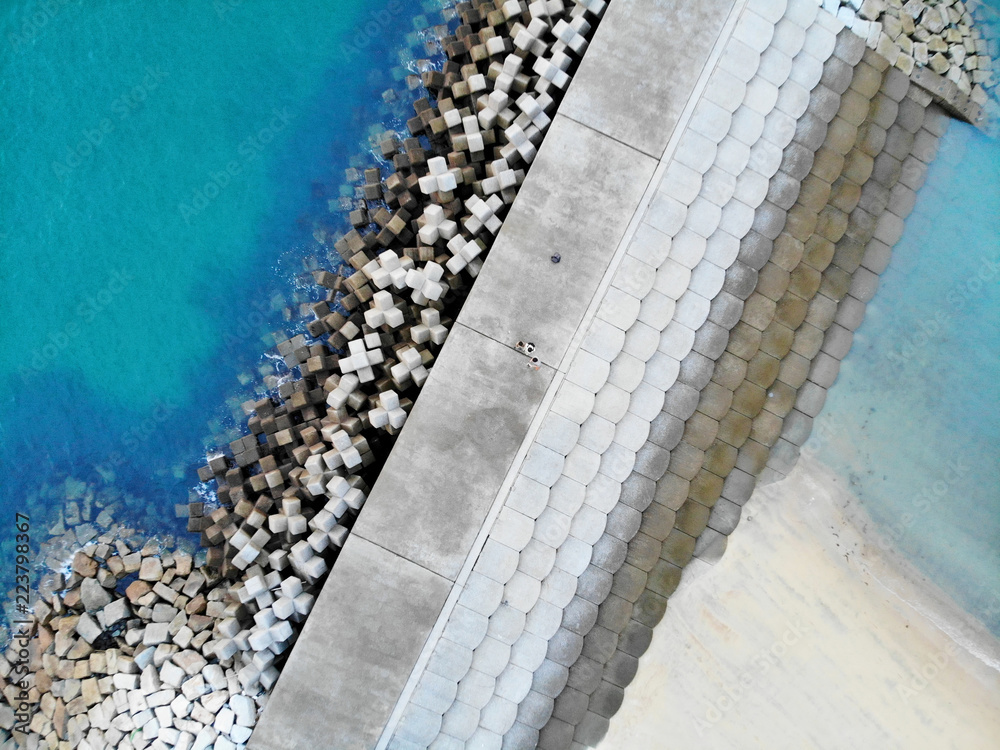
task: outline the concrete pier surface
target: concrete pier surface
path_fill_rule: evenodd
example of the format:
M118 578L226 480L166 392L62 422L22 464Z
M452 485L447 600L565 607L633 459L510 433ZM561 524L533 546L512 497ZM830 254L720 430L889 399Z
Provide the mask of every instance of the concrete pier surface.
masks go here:
M994 747L1000 739L1000 643L903 560L881 549L858 502L838 477L813 458L803 458L787 479L760 490L744 508L747 517L719 563L712 568L696 561L689 566L618 713L599 749L658 750L665 747L697 747L705 750L873 747L906 750Z
M927 91L812 0L722 0L693 4L646 0L616 0L609 7L441 355L342 554L349 563L335 566L248 746L262 750L297 747L573 749L596 746L609 731L633 731L614 717L689 562L697 569L719 561L759 478L772 482L791 472L884 270L948 119ZM676 658L697 646L661 626ZM535 344L536 368L516 348L517 341ZM765 634L780 624L766 617L746 628ZM943 645L926 632L916 655ZM833 640L838 618L814 626ZM869 660L892 647L880 642L866 646ZM824 669L853 669L846 657ZM724 584L740 590L740 571ZM972 723L981 709L969 694ZM729 746L749 746L736 732Z

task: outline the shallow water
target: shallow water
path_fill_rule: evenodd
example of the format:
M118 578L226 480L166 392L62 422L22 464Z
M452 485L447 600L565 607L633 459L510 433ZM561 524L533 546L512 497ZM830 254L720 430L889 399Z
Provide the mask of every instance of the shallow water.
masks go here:
M1000 142L957 120L950 125L892 259L806 447L847 480L877 524L885 546L899 551L1000 637L1000 371Z
M185 502L206 448L237 436L241 402L262 392L263 376L276 368L262 353L274 343L269 331L297 332L288 318L317 292L299 283L305 270L338 261L314 240L314 232L343 230L342 216L327 207L341 196L344 170L368 150L369 129L378 123L398 128L414 94L407 90L406 46L420 43L414 31L440 19L437 0L346 0L281 4L258 0L179 4L167 0L75 1L6 3L0 19L0 217L0 506L11 523L0 522L0 553L8 560L15 510L33 513L36 539L67 497L67 476L87 482L100 500L119 502L120 518L156 534L178 531L173 504ZM69 495L86 494L70 482Z

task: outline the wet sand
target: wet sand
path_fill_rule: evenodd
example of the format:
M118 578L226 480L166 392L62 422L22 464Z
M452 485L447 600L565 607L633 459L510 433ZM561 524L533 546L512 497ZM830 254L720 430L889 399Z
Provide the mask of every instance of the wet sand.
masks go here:
M693 560L659 627L600 749L659 750L694 747L704 750L885 748L927 749L1000 747L1000 642L891 549L881 549L871 524L841 480L814 459L803 457L788 480L760 489L744 509L743 518L722 560L714 567Z

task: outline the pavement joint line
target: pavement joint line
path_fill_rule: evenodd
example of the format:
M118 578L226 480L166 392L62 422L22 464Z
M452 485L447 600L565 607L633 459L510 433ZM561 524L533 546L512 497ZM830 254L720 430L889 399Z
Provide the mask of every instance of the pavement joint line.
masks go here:
M720 31L719 36L686 103L640 201L624 233L604 275L576 332L571 339L558 369L562 372L567 371L600 307L625 254L641 223L646 210L656 193L668 166L672 160L678 144L693 115L694 109L703 96L709 80L717 65L740 17L748 5L750 0L737 0Z
M431 658L470 575L484 547L497 517L505 505L506 498L524 460L566 374L543 363L543 367L553 373L553 378L528 427L526 434L512 460L509 468L471 548L466 561L452 585L451 590L417 660L376 745L374 750L385 750L392 738L396 728ZM495 340L475 329L456 321L454 325L459 325L479 335Z
M557 367L542 363L554 371L553 378L532 419L460 572L456 578L449 594L375 746L375 750L386 750L439 641L500 511L539 429L593 320L652 199L673 156L682 135L691 119L695 107L701 98L738 21L750 0L736 0L692 90L655 169L586 312ZM554 120L561 117L581 125L644 156L650 155L601 131L557 112ZM476 329L456 321L458 325L507 347L514 348Z
M349 535L347 544L352 536L356 536L361 539L370 544L377 547L396 558L403 560L410 564L425 570L444 581L451 581L447 577L421 563L411 559L401 554L397 551L393 550L366 536L361 531L356 534Z

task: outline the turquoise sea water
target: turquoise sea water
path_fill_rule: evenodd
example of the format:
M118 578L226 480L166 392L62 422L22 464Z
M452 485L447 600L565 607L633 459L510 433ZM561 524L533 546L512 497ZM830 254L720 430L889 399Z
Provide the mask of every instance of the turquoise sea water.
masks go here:
M1000 142L957 120L950 125L890 263L807 446L846 479L876 523L886 547L899 551L1000 637Z
M178 530L172 505L187 501L196 468L219 435L240 427L233 411L276 367L261 355L273 342L267 331L295 331L288 312L317 294L299 281L311 264L336 262L313 238L315 232L343 230L341 214L330 213L326 204L339 198L346 168L368 148L369 128L378 123L399 128L408 103L406 43L420 43L414 31L438 20L441 3L427 0L340 0L325 2L118 0L6 2L0 16L0 316L0 551L8 560L15 510L31 511L41 525L66 499L66 477L87 482L100 500L117 501L129 521L155 533ZM83 492L71 481L70 496Z

